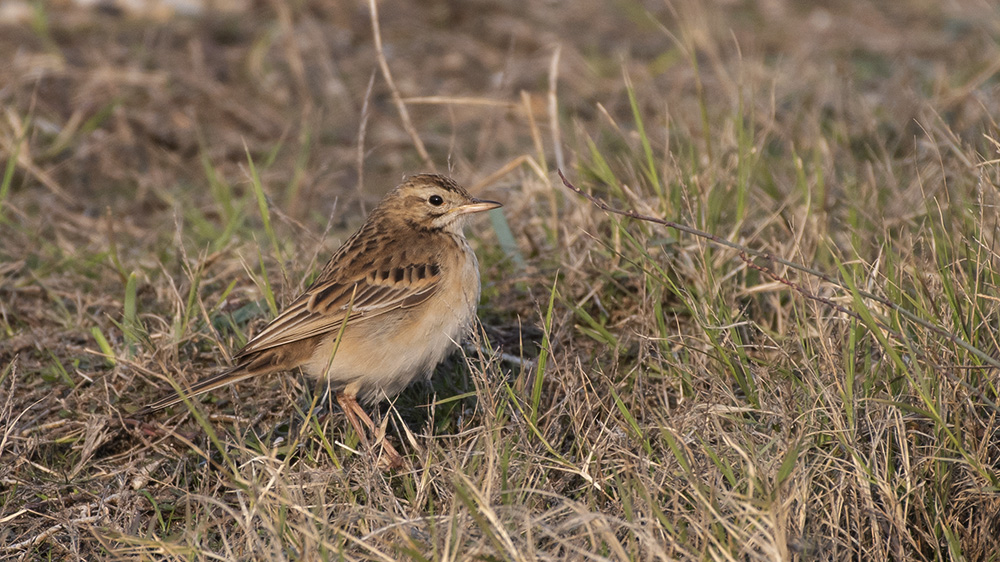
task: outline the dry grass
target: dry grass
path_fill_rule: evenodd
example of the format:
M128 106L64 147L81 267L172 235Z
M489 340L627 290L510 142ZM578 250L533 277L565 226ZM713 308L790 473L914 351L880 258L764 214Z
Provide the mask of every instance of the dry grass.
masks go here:
M671 2L384 3L379 5L383 53L400 98L394 98L380 69L366 2L270 3L189 17L98 13L58 3L33 10L30 22L0 30L3 180L0 199L0 559L559 560L995 560L1000 554L1000 428L998 424L998 187L1000 183L1000 13L986 2L729 3ZM316 389L298 375L251 381L143 424L128 422L129 413L169 388L164 376L187 382L215 368L300 289L375 200L404 174L425 170L413 133L437 168L505 204L504 218L471 229L483 267L482 328L464 354L439 367L432 386L412 388L382 412L415 469L385 474L357 446L341 415L307 414ZM622 208L674 220L841 278L839 287L766 260L751 268L735 251L652 224L606 214L558 185L557 164L578 185ZM399 103L406 104L413 131L400 120Z

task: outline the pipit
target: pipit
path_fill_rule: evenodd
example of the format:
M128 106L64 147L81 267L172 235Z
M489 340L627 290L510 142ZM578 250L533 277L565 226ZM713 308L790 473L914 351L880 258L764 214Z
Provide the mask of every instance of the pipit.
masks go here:
M453 349L470 328L475 317L480 291L480 277L477 260L462 230L469 215L502 206L498 202L476 199L449 177L427 174L413 176L387 194L372 212L362 227L339 248L310 287L235 354L233 367L141 409L135 415L144 415L241 380L299 368L312 377L325 379L336 394L337 401L365 446L369 447L361 422L373 433L376 426L358 403L371 404L396 395L417 378L428 378L437 364ZM401 458L388 443L382 442L391 464L400 464Z

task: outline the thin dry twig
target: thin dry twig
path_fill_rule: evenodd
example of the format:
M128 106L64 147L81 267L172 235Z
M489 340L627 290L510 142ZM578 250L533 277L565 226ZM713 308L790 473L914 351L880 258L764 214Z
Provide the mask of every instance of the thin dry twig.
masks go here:
M370 115L369 104L374 85L375 75L374 70L371 75L367 86L361 111L361 119L359 124L356 159L357 177L357 188L362 214L367 216L367 210L365 202L362 196L363 192L365 148L365 142L368 120Z
M825 298L813 294L797 284L779 276L768 268L754 263L748 256L753 256L771 263L777 263L792 269L818 278L839 288L880 304L889 308L916 324L954 343L993 367L1000 368L1000 361L985 352L966 342L956 335L915 315L890 300L861 289L849 287L846 283L823 272L760 250L756 250L689 226L672 221L638 213L633 210L623 210L612 207L601 199L583 191L568 181L560 169L556 170L565 187L589 200L595 206L608 213L662 225L689 234L706 239L717 245L738 251L741 259L749 266L788 286L809 299L834 308L856 319L861 320L859 315ZM883 321L875 319L881 328L901 339L901 334L891 328Z
M390 90L404 127L413 142L416 149L424 163L432 172L437 170L424 145L411 121L406 105L392 77L383 49L376 0L369 0L371 22L373 31L373 35L377 58L382 74Z

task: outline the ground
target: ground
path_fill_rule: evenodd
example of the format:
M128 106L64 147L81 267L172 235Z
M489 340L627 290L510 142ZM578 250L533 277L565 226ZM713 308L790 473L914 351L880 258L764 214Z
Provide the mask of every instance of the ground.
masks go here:
M0 373L0 559L417 560L993 560L1000 556L998 205L1000 169L1000 9L986 1L817 2L649 1L380 2L281 1L7 2L0 4ZM432 384L416 385L376 412L410 466L384 471L313 382L296 373L245 382L143 420L131 414L172 388L223 368L237 349L304 288L378 200L406 174L447 172L476 194L506 205L468 228L483 271L480 324L461 351L437 368ZM576 187L630 216L616 214L562 185L557 169Z

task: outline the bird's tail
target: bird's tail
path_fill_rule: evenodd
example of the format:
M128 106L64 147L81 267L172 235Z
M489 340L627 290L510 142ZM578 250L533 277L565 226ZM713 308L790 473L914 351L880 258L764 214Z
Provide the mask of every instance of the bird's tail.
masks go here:
M156 411L160 410L205 393L234 383L261 374L259 371L248 369L246 365L240 364L228 370L212 376L198 382L189 388L174 392L166 397L144 407L134 413L134 417L144 416Z

